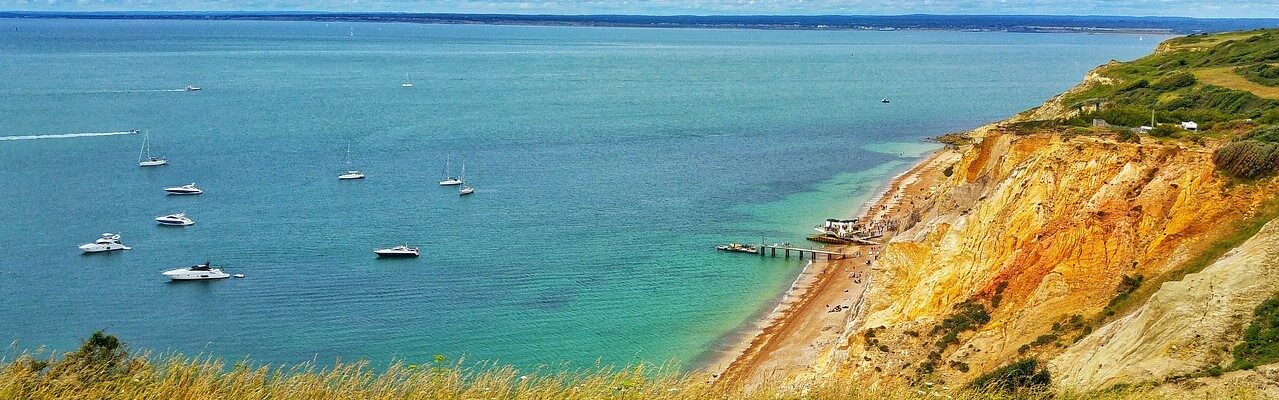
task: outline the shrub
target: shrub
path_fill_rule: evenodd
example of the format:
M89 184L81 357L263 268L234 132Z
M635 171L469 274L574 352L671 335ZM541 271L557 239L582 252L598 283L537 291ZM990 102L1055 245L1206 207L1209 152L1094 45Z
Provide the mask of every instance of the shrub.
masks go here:
M1262 142L1273 143L1279 142L1279 125L1263 125L1252 130L1245 135L1245 138Z
M1196 83L1196 79L1190 72L1182 72L1160 80L1149 86L1153 89L1168 91L1192 86Z
M1033 359L1024 359L1004 366L982 375L971 382L970 387L977 390L983 390L1012 392L1026 390L1043 390L1051 386L1051 376L1048 371L1040 366L1038 360Z
M1234 362L1233 367L1237 369L1249 369L1256 365L1263 365L1279 359L1279 293L1276 294L1255 308L1253 321L1244 331L1242 341L1233 350Z
M1255 65L1236 68L1233 72L1253 82L1267 86L1279 86L1279 66L1275 66L1266 64L1255 64Z
M1170 137L1180 132L1179 130L1169 125L1160 125L1152 128L1150 132L1149 132L1151 136L1158 137Z
M1231 143L1216 150L1214 157L1214 164L1221 170L1231 176L1246 179L1253 179L1268 176L1279 170L1279 144L1262 142L1255 140L1243 140Z

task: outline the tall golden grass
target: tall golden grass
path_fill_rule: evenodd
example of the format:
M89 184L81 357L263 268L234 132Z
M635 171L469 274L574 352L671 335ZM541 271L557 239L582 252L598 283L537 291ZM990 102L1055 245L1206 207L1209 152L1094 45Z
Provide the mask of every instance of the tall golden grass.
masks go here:
M765 382L748 391L711 384L708 376L698 373L684 373L668 367L645 365L622 368L601 367L567 371L544 369L522 371L511 366L480 363L467 366L461 360L449 363L440 361L427 365L395 364L383 369L371 367L367 362L339 363L321 368L308 364L287 367L253 366L243 362L228 365L218 358L173 356L161 357L120 355L119 362L103 363L102 353L86 356L79 351L56 358L26 353L9 360L0 360L0 399L450 399L543 399L547 400L610 399L927 399L991 400L1002 399L1149 399L1172 398L1149 387L1088 393L1054 393L1050 391L1012 394L928 385L916 387L892 385L871 388L856 382L827 381L809 385L778 385ZM1262 397L1248 389L1233 389L1220 395L1224 398L1245 399Z

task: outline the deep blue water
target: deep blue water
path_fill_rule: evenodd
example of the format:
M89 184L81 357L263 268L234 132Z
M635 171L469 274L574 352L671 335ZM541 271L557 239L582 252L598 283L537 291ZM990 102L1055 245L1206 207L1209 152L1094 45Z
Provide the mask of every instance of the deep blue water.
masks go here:
M915 160L907 151L869 151L868 144L911 149L925 137L980 125L1028 108L1075 84L1087 70L1109 60L1138 58L1156 45L1151 37L932 32L759 31L278 22L0 20L0 136L147 130L155 153L172 159L171 166L139 169L140 135L0 141L0 342L68 349L95 329L107 329L135 347L274 363L366 358L380 364L396 359L419 362L439 354L522 364L669 361L691 363L722 345L726 335L768 307L803 265L797 262L713 252L713 243L731 240L798 241L821 218L849 216L883 180ZM209 260L246 279L170 284L158 272ZM464 198L435 184L447 155L465 162L476 195ZM106 231L120 232L133 251L84 256L74 248ZM413 260L375 260L371 249L400 243L421 244L424 256ZM185 210L198 224L185 228L155 227L152 217ZM207 191L199 197L166 197L161 188L193 181ZM337 181L349 143L353 165L369 174L364 181ZM189 84L203 87L199 92L173 91Z

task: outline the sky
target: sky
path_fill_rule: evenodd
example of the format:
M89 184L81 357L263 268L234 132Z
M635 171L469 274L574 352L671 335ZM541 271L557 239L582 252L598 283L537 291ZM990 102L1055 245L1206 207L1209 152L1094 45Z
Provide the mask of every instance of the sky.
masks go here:
M542 0L536 1L514 0L0 0L0 10L36 11L41 10L78 11L356 11L546 14L645 14L649 15L782 14L844 14L869 15L926 13L931 14L1017 14L1158 16L1279 18L1279 0Z

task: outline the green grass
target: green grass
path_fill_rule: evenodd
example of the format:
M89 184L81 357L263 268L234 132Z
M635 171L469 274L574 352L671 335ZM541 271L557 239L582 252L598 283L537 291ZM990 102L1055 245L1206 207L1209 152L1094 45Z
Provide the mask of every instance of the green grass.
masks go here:
M1276 294L1255 308L1253 320L1245 330L1241 341L1233 350L1234 360L1231 369L1251 369L1256 366L1279 361L1279 293Z
M382 370L371 368L367 362L341 363L322 368L311 365L272 367L240 362L230 366L218 359L172 356L160 359L131 355L116 338L99 333L86 340L78 350L56 358L24 354L13 360L0 360L0 399L187 399L527 399L566 400L589 399L762 399L875 399L898 400L932 398L967 400L1062 399L1152 399L1165 398L1150 387L1080 393L1055 391L1041 384L1048 376L1032 364L1029 375L1023 374L1025 363L1015 364L976 386L957 385L953 388L937 381L913 386L893 382L872 386L853 381L829 379L791 386L769 381L752 390L714 385L703 375L650 366L619 368L600 367L564 372L547 369L523 371L507 366L480 363L468 367L460 361L437 360L429 365L394 364ZM1259 392L1245 390L1232 392L1233 398L1262 398Z

